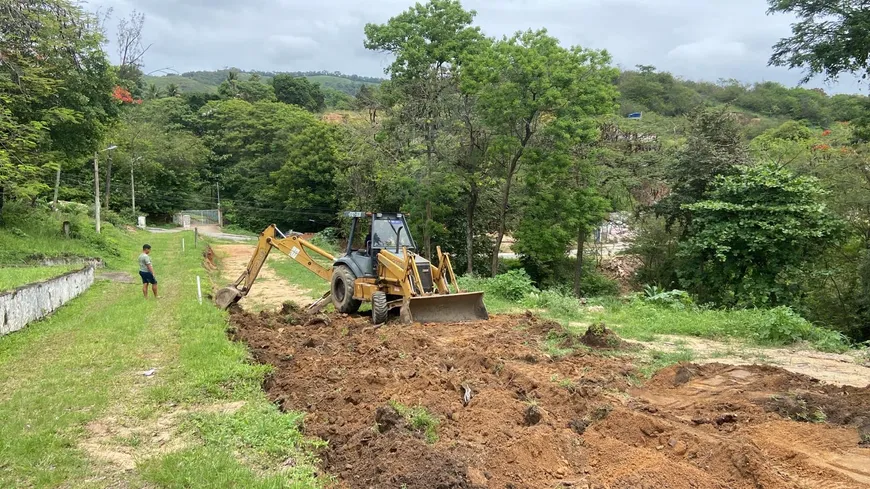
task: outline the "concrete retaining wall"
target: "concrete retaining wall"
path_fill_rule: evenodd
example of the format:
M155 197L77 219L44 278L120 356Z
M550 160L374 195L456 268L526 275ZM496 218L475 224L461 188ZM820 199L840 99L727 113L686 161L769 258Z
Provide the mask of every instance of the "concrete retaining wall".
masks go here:
M45 259L40 259L34 262L27 262L32 265L35 264L42 266L65 266L69 265L72 266L79 265L83 266L88 265L92 265L97 268L101 268L105 266L103 260L99 258L43 258Z
M0 336L23 329L29 323L47 316L67 302L87 290L94 283L94 265L89 265L83 269L71 272L52 279L27 285L5 293L0 294Z

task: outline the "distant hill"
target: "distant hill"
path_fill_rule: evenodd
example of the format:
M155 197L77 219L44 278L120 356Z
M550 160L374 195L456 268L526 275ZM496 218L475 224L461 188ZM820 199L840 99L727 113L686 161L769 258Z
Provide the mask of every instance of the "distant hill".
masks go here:
M680 117L689 113L697 106L728 106L732 111L740 114L753 129L753 134L778 125L787 120L803 121L811 126L825 128L834 122L854 120L863 114L870 101L866 96L855 94L845 94L829 95L822 90L799 87L790 88L775 82L764 82L745 84L735 80L721 80L715 83L710 82L685 80L670 73L657 71L651 66L639 66L637 70L627 70L620 73L617 83L621 115L642 112L649 112L668 117Z
M220 70L187 72L179 75L174 74L162 76L144 76L143 80L146 85L153 83L160 89L164 89L171 84L176 84L182 93L202 92L211 93L216 93L219 85L226 79L231 69L224 69ZM384 80L377 78L354 75L348 75L338 72L291 72L287 73L296 76L304 76L313 82L317 82L324 88L330 88L354 96L363 85L378 85ZM254 74L259 75L264 83L268 83L273 76L282 72L246 71L239 71L239 79L249 79Z

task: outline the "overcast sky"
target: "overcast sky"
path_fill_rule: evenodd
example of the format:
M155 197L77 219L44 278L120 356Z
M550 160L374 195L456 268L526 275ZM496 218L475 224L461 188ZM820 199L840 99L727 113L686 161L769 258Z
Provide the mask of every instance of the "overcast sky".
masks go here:
M735 78L745 82L777 81L793 87L801 77L800 72L766 66L774 42L790 33L791 18L782 15L766 16L767 1L763 0L464 0L464 8L477 10L476 22L488 36L510 35L518 30L545 28L564 44L609 50L618 66L629 69L638 64L649 64L689 79L715 81L721 78ZM144 39L153 45L145 58L145 72L169 67L179 72L237 67L244 70L287 71L325 70L379 77L390 61L386 55L363 49L363 27L367 22L382 23L408 8L414 1L410 0L90 0L90 8L114 9L107 27L112 38L119 18L136 9L146 14ZM819 80L808 84L830 92L868 92L852 78L843 78L838 85L828 85ZM117 63L114 45L110 52Z

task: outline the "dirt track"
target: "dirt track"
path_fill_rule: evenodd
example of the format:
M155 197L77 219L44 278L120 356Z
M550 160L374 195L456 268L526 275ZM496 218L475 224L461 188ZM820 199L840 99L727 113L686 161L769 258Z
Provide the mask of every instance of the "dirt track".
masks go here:
M249 311L272 310L279 309L282 302L289 300L301 305L306 305L312 302L309 291L290 283L275 273L266 260L250 293L239 303L242 308ZM255 249L253 245L241 244L227 244L213 246L221 261L221 272L226 283L233 283L245 270ZM276 256L269 259L283 259L281 256Z
M305 433L328 440L330 448L323 455L325 469L339 478L340 487L357 488L639 488L870 488L870 449L859 446L860 434L870 441L870 388L835 387L774 367L716 365L673 367L661 372L643 387L632 387L635 371L630 358L609 352L577 348L576 353L555 361L541 351L540 341L559 332L558 326L527 316L503 316L481 323L372 327L366 318L336 317L302 326L308 319L284 314L253 314L236 311L232 318L234 337L248 343L257 360L277 366L265 389L284 409L306 411ZM408 406L423 406L439 420L438 441L431 444L390 406L390 400Z

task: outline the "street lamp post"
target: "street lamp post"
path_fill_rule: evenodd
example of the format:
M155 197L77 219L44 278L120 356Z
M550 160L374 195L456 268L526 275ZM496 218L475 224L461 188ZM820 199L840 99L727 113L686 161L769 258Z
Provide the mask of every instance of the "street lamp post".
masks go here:
M95 229L97 234L101 234L100 207L100 197L99 180L98 157L100 153L113 150L118 147L115 145L111 145L105 149L95 152L94 159L94 172L95 194Z
M138 156L131 161L130 173L131 181L131 191L132 211L135 220L136 218L136 210L135 193L134 170L134 164L143 158L140 156Z

